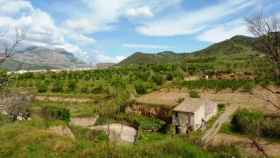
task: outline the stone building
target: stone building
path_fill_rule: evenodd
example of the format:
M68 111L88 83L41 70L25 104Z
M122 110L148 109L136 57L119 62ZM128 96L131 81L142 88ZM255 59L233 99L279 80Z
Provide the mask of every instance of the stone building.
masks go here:
M186 98L185 100L173 109L172 113L172 122L176 127L177 134L178 133L184 134L198 129L207 125L207 121L209 121L212 117L216 115L218 111L217 105L218 104L214 102L207 99L197 98Z

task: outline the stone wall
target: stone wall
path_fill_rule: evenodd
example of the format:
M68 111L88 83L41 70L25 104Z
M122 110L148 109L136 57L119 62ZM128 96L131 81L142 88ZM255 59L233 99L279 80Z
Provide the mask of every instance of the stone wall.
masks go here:
M126 113L130 113L137 114L149 117L154 117L167 121L168 119L168 122L171 118L170 110L159 106L152 106L146 105L135 103L126 108Z

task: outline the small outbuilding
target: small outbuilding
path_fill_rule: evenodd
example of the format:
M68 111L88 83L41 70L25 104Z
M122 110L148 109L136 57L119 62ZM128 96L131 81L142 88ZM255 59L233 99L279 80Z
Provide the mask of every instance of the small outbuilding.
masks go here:
M172 120L173 125L175 125L177 134L178 133L184 134L193 131L206 126L208 121L214 116L217 114L218 110L217 103L214 102L210 100L201 98L186 98L185 100L173 109Z

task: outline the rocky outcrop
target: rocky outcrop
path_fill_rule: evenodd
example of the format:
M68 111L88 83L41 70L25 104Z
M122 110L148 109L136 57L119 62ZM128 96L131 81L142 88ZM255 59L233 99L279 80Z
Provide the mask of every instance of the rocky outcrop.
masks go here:
M112 124L96 126L90 128L90 129L99 131L103 131L110 136L109 137L110 141L121 143L134 143L136 139L137 134L137 130L129 126L123 125L124 124L119 124L115 123L117 124Z
M91 127L95 125L97 118L98 120L98 115L97 117L80 117L72 118L70 124L70 125L82 127L86 128Z
M75 137L70 128L69 128L65 126L62 125L58 126L50 127L48 130L48 132L52 133L56 135L64 137L68 137L72 139L73 140L75 140Z

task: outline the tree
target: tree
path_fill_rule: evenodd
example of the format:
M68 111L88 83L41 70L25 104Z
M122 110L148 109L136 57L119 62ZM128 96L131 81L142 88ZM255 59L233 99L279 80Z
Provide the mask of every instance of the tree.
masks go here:
M15 39L13 41L5 43L2 39L2 44L0 48L0 64L6 61L6 60L14 55L16 50L19 45L25 38L25 32L23 30L16 28L15 31ZM7 33L0 33L0 37L6 41L5 37L7 36Z
M8 43L10 44L5 43L4 41L8 40L6 38L5 40L6 34L7 33L0 33L0 65L6 61L9 58L13 56L16 50L16 49L21 42L25 39L25 34L22 30L18 29L15 29L15 37L14 41L10 42ZM8 77L5 72L4 74L5 71L0 70L0 88L7 83L8 79Z
M278 80L280 77L280 18L276 16L266 17L261 13L256 14L256 15L246 19L248 27L249 32L259 39L257 39L257 41L256 48L261 51L263 52L271 59L272 63L276 65L275 74Z

